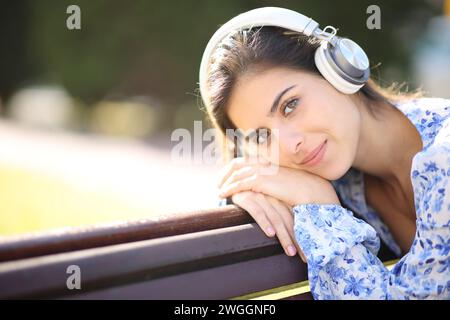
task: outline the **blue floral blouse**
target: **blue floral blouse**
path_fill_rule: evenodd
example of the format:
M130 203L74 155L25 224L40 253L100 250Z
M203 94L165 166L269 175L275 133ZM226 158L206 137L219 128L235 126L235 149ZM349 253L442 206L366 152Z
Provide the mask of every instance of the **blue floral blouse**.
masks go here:
M307 258L309 282L314 299L450 299L450 190L446 190L450 175L450 100L435 98L422 98L393 104L405 114L416 127L420 134L423 142L423 149L413 157L411 175L417 219L415 237L409 252L400 259L391 270L387 269L377 257L381 238L394 253L401 257L401 250L386 226L374 210L365 202L362 172L352 168L341 178L332 182L344 206L333 205L301 204L293 207L295 237ZM353 212L358 213L364 220L354 217Z

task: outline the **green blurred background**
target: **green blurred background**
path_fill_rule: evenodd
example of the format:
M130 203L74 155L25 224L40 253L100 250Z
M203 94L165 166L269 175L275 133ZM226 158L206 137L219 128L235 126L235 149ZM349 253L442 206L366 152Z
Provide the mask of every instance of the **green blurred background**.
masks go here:
M339 28L338 34L352 38L366 50L373 66L378 65L372 72L383 87L395 82L407 82L410 88L423 87L429 95L450 97L449 83L450 55L449 1L439 0L419 1L414 0L368 1L363 0L227 1L188 1L100 0L90 1L40 0L2 1L0 8L0 33L2 42L0 59L0 236L45 229L117 220L154 217L163 214L209 207L215 204L214 182L215 166L194 166L190 163L176 164L170 161L171 133L177 128L193 129L193 121L204 119L197 88L198 72L201 55L210 37L219 26L239 13L262 6L278 6L295 10L313 18L322 26L331 25ZM67 30L67 6L77 4L81 10L81 30ZM367 7L374 4L381 8L381 29L370 30L366 27Z

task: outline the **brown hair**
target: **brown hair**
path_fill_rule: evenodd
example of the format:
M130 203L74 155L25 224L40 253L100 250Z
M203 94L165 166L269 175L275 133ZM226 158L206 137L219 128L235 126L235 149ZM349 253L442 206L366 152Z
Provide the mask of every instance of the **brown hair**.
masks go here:
M227 115L226 107L238 78L246 73L257 73L274 66L282 66L308 72L314 75L322 76L315 65L314 58L315 51L320 44L319 40L312 36L308 36L279 27L265 26L235 32L226 37L217 47L211 57L206 84L209 103L205 108L212 125L220 131L222 156L225 160L229 160L237 155L235 147L230 149L227 145L226 129L237 129ZM418 91L412 93L400 92L403 85L394 84L387 88L383 88L370 78L369 81L355 94L369 106L369 111L375 116L374 104L382 102L390 105L394 102L421 97L422 92Z

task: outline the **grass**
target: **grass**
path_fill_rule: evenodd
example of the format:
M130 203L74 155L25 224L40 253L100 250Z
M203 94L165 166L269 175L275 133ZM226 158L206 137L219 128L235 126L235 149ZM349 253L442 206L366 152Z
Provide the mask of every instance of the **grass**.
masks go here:
M123 220L152 217L152 213L157 212L159 208L152 208L138 207L112 193L94 191L76 186L54 176L29 170L0 167L0 236L4 236L70 226L78 226L115 220Z

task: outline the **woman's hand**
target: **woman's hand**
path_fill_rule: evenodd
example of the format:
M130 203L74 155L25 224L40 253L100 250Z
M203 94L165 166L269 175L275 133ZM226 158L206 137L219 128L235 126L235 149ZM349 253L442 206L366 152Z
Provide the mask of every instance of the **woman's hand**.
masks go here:
M254 219L267 236L271 237L276 234L287 255L293 256L298 252L302 260L306 263L306 258L297 243L294 233L294 220L290 209L287 205L272 197L259 193L248 191L242 191L244 192L235 193L232 197L233 203L241 207L249 213Z
M223 169L219 187L221 190L220 197L225 198L243 191L251 191L271 196L291 206L302 204L340 204L338 197L331 182L321 177L299 169L294 169L280 166L275 174L272 170L268 170L269 163L250 163L246 158L235 158Z

